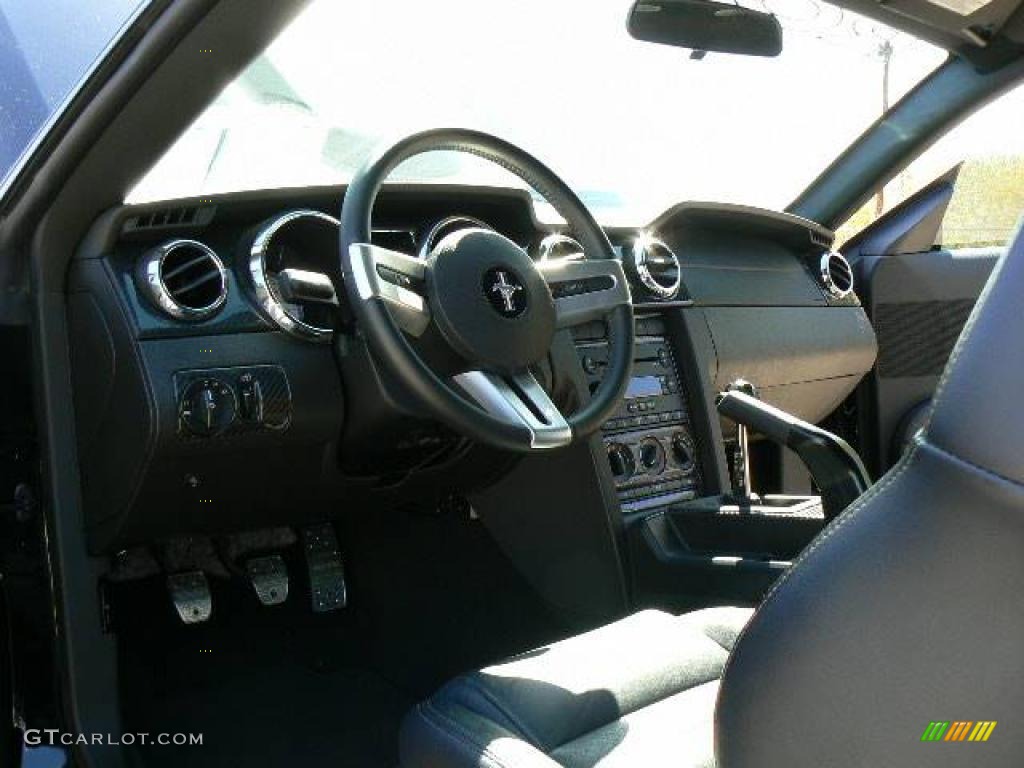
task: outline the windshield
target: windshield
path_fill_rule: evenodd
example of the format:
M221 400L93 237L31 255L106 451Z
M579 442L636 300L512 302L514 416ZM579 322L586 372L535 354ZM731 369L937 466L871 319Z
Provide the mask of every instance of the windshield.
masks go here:
M514 3L444 0L378 3L344 3L316 1L201 116L131 194L131 202L241 190L346 182L377 141L432 127L470 127L490 132L521 146L562 175L604 223L639 223L681 200L715 200L782 209L890 104L945 59L946 52L836 7L810 0L767 0L763 5L778 15L784 29L785 51L775 59L710 54L699 60L685 50L632 40L624 28L630 0L518 0ZM436 153L407 161L390 180L506 185L512 183L506 173L470 156Z

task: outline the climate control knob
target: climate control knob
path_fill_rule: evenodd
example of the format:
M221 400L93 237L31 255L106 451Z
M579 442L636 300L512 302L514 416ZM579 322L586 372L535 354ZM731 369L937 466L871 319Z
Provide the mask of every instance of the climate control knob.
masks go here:
M655 438L649 438L640 443L639 449L639 456L641 464L648 474L653 475L659 474L665 469L665 452L660 442Z
M203 378L190 383L184 391L179 406L179 414L182 425L191 433L198 436L213 436L226 430L235 420L237 411L236 396L230 386L215 378Z
M609 464L614 478L617 482L622 482L628 480L633 476L636 470L635 460L629 447L620 443L612 443L607 446L607 452Z
M671 443L673 457L681 470L686 471L690 471L694 468L696 460L695 449L692 439L689 434L683 431L679 431L673 435Z

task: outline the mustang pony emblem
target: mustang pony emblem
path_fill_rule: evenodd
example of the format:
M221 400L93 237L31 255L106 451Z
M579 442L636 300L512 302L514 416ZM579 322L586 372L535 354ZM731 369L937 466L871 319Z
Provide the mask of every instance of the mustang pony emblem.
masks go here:
M512 271L494 267L485 274L484 287L485 293L491 304L501 315L510 318L520 315L526 309L526 298L523 286Z

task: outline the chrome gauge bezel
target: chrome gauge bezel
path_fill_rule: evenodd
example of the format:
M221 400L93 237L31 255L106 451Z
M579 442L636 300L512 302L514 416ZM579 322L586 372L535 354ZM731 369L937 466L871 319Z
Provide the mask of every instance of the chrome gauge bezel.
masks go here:
M557 260L562 261L577 261L585 259L585 253L582 244L571 236L556 232L548 235L543 238L538 246L537 253L537 260L541 262ZM562 257L552 257L551 254L557 247L563 245L574 245L578 252L570 256Z
M493 231L493 227L485 222L474 217L459 214L446 217L439 220L432 225L423 238L417 252L417 257L421 260L426 261L432 251L439 232L443 229L460 223L465 225L456 228L460 229L481 228Z
M337 229L341 226L339 220L322 212L310 209L301 209L286 213L273 220L257 234L250 249L249 270L256 299L262 311L277 325L284 331L294 336L308 341L327 342L333 338L333 329L315 326L293 317L288 311L285 304L277 294L268 278L266 266L266 258L274 237L281 229L293 222L303 219L314 219L331 225Z
M681 263L676 255L666 243L658 238L648 234L641 234L634 240L631 251L632 266L638 279L645 288L660 299L669 300L677 297L681 284ZM668 253L676 264L677 272L676 278L671 286L664 286L655 280L648 266L648 260L650 252L657 247Z

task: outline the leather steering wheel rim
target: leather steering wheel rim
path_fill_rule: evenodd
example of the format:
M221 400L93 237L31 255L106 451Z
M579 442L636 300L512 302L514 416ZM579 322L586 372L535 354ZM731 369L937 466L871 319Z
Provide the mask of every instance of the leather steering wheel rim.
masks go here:
M486 133L462 129L439 129L414 134L376 151L352 179L345 194L340 215L340 261L346 289L356 319L375 360L400 381L423 412L468 437L491 446L522 453L563 446L593 433L614 413L628 386L633 354L634 334L632 307L627 280L604 231L576 195L558 176L524 150ZM587 404L563 420L567 429L557 428L560 415L529 373L501 375L492 371L475 371L455 378L470 398L442 379L418 355L404 334L420 332L437 308L436 291L443 290L432 283L431 265L371 244L373 206L383 182L397 165L415 155L440 150L466 152L494 162L521 178L545 198L566 221L585 249L586 261L568 263L543 276L561 329L600 318L606 323L610 348L604 379ZM495 386L504 402L495 403Z

